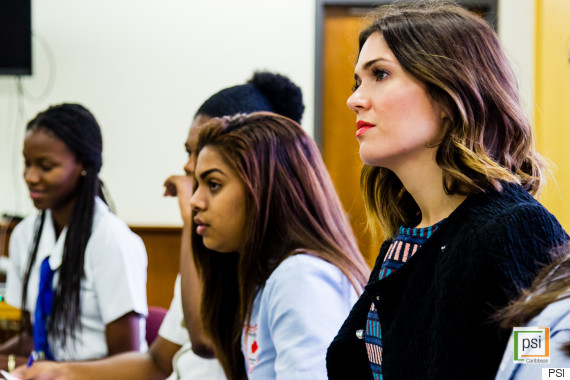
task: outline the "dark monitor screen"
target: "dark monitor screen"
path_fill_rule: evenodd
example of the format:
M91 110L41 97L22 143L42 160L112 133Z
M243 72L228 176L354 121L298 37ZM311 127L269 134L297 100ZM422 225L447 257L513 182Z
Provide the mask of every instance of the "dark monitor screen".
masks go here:
M32 54L31 31L31 0L0 0L0 75L31 75L32 71Z

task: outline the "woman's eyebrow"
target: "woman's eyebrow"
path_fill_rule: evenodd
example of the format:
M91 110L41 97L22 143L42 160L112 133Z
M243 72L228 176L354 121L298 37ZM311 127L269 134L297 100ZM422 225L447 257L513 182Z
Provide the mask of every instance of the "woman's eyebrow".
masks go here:
M367 62L363 65L363 69L367 70L368 69L373 65L378 62L380 61L389 62L389 63L392 62L391 60L383 57L378 57Z
M205 178L209 175L214 172L217 172L224 176L226 176L226 174L221 170L217 168L213 168L208 170L207 170L200 174L199 177L199 178L203 180Z

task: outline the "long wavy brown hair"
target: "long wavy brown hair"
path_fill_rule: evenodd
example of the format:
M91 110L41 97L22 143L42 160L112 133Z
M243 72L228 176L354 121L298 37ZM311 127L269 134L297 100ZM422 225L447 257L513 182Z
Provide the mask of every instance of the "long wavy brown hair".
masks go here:
M273 113L259 112L246 115L214 119L206 124L200 133L196 150L197 154L205 147L214 147L242 181L246 195L245 254L219 253L207 249L193 227L192 242L196 264L203 281L202 318L206 332L212 340L216 355L230 380L246 378L240 339L244 324L248 322L255 297L277 266L287 258L299 252L311 254L335 265L347 276L357 290L366 283L369 270L359 250L348 220L317 147L314 142L297 123L290 119Z
M501 325L506 328L510 328L525 325L552 303L563 299L570 298L570 243L567 243L555 249L552 256L560 258L543 269L542 269L533 282L530 288L522 292L520 297L512 302L498 314L498 318L501 322ZM565 354L570 356L570 340L563 345L562 349Z
M466 195L493 190L500 191L504 182L520 184L533 195L537 195L544 181L545 162L534 148L532 128L520 103L517 81L495 32L484 19L458 6L441 2L422 2L413 4L398 4L380 7L369 16L370 24L359 36L360 50L371 34L380 33L403 68L426 85L428 93L441 107L444 113L444 135L437 147L436 162L443 171L443 188L448 195ZM361 174L361 185L371 229L378 233L378 224L385 237L391 237L400 225L416 225L421 219L419 207L394 173L386 168L364 165Z

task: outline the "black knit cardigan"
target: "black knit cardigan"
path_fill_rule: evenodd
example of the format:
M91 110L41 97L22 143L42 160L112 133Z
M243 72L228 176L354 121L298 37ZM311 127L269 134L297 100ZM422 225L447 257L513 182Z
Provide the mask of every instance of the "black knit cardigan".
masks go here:
M440 226L421 248L398 271L379 281L378 274L391 240L384 242L367 286L327 351L327 367L329 379L372 379L364 341L356 336L356 330L364 329L371 302L376 304L382 329L383 351L383 380L428 379L494 379L511 331L500 328L492 317L524 288L529 286L539 270L554 259L548 251L567 240L568 236L556 219L520 186L504 185L502 192L490 192L469 196Z

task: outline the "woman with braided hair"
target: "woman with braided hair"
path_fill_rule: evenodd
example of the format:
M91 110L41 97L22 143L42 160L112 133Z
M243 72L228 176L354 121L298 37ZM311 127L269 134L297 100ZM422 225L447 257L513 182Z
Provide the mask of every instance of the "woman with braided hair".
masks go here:
M16 345L5 344L2 352L26 355L30 353L30 333L33 333L33 350L36 357L60 361L95 359L131 350L144 351L147 347L145 339L146 293L146 275L147 259L144 244L107 206L102 183L98 176L102 163L102 138L99 125L90 111L78 104L59 104L39 113L27 126L23 149L25 163L24 176L34 205L39 211L39 215L29 216L16 226L10 240L10 269L7 276L6 301L12 305L22 309L22 332L10 343L18 345L19 351L12 351Z

